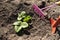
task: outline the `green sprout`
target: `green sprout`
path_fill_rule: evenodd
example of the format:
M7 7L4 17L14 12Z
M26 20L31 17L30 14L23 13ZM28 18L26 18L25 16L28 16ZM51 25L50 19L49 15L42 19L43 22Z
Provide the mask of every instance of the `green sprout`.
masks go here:
M25 28L29 27L28 26L28 23L26 22L22 22L20 27Z
M18 14L18 16L17 20L21 20L22 18L26 17L26 13L27 12L23 11L22 12Z
M28 22L31 18L32 17L28 16L23 19L24 22Z
M24 11L22 11L22 12L18 14L17 21L13 23L15 31L18 33L21 29L22 31L22 27L23 29L28 28L29 24L27 23L31 18L31 16L25 14L27 13Z
M19 32L22 28L22 27L14 25L16 26L14 28L16 32Z
M21 21L17 21L12 24L14 25L20 25Z
M23 28L27 28L28 27L28 23L26 22L19 22L21 23L15 22L16 24L14 28L16 32L18 32ZM17 26L17 24L18 24L18 25Z

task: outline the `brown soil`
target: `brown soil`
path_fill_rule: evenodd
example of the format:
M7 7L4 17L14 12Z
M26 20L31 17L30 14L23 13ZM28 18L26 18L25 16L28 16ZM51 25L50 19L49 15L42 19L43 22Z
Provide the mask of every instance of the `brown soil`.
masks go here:
M39 16L34 12L32 8L32 4L36 3L34 4L36 4L41 8L45 7L46 6L50 5L57 1L58 0L53 1L55 2L51 2L47 0L45 0L46 5L45 3L44 7L42 4L42 0L0 0L0 40L60 40L60 24L57 28L57 30L55 34L51 34L51 25L49 19L51 17L55 19L60 15L60 6L56 5L55 7L51 8L48 10L44 10L43 12L48 14L46 18L43 20L41 20ZM17 15L18 13L22 11L23 11L23 10L27 12L28 14L32 16L32 18L29 28L25 29L27 30L22 30L21 32L17 33L14 31L14 27L11 25L16 21Z

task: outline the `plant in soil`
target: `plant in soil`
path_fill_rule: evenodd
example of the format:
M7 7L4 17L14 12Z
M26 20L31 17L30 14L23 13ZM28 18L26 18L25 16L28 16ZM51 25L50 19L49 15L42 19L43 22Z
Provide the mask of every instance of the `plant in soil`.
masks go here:
M31 16L26 14L26 12L24 11L20 12L22 13L18 13L17 21L13 23L15 31L18 33L21 29L22 31L22 27L24 29L29 27L29 25L28 21L31 20Z

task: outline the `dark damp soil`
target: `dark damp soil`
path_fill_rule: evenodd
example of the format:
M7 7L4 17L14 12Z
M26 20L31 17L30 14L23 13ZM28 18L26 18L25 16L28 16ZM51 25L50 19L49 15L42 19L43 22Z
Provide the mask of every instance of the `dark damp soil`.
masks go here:
M0 0L0 40L60 40L60 26L57 27L57 30L55 34L51 34L51 26L49 18L51 18L51 17L55 19L58 18L59 14L60 16L60 6L57 5L47 10L42 11L46 14L47 14L46 18L43 20L41 20L39 16L33 11L32 6L34 3L38 5L40 8L45 8L43 7L48 6L52 4L57 1L59 0L55 0L54 2L50 2L49 0L45 0L45 2L44 2L41 0ZM11 25L16 21L17 15L18 13L22 11L23 11L23 10L27 12L28 14L32 16L32 18L29 28L28 28L25 30L23 30L18 33L17 34L14 30L14 27Z

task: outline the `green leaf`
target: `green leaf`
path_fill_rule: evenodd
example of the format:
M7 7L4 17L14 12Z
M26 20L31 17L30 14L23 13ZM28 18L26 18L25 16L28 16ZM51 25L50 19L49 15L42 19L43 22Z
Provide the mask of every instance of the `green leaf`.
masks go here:
M26 13L27 12L23 11L22 12L18 14L18 16L17 20L21 20L26 17Z
M18 17L17 20L22 20L22 17Z
M23 11L17 15L20 17L26 14L26 13L27 12Z
M31 16L28 16L23 19L24 22L28 22L31 18Z
M12 24L14 25L20 25L21 21L17 21Z
M20 26L15 25L15 31L18 32L23 28L27 28L28 27L28 23L26 22L21 22Z
M23 27L17 26L15 26L15 31L18 33L22 28Z
M28 26L28 23L26 22L22 22L20 27L25 28L29 27Z

